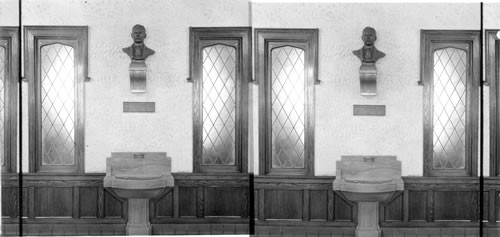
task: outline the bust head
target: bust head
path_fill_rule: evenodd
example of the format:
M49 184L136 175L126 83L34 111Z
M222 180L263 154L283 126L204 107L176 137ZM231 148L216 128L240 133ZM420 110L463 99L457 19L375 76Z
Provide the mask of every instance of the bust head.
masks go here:
M365 46L373 46L377 38L375 29L371 27L365 27L363 30L361 39L363 40Z
M143 43L143 42L147 35L146 36L145 28L143 25L137 24L135 25L134 25L132 30L131 37L133 38L134 42L134 43L139 44Z

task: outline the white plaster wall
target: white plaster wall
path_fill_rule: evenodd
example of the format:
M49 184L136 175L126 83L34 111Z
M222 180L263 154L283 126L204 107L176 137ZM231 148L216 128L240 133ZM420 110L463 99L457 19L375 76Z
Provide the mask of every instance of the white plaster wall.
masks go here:
M484 130L483 165L483 172L484 176L489 176L489 167L490 156L489 152L490 145L489 141L490 137L489 124L490 121L489 116L489 97L490 87L484 86L484 98L483 96L484 106L483 104L484 111L483 116ZM489 2L483 4L483 25L484 29L500 29L500 3L495 3Z
M188 71L189 26L249 26L249 9L247 0L149 0L145 1L129 0L23 0L23 25L89 25L89 76L92 80L85 84L85 136L85 172L105 172L105 160L113 151L165 151L172 159L172 172L192 172L192 84L186 82ZM146 45L157 52L146 60L148 67L148 91L144 94L134 94L129 91L130 84L128 70L130 59L121 49L130 45L133 41L130 37L131 29L134 24L144 24L147 32ZM152 114L144 114L122 113L122 101L156 101L156 112ZM28 157L28 144L24 143L24 159ZM28 137L26 125L23 136Z
M323 82L315 87L316 126L315 149L315 175L335 175L336 162L343 155L395 155L402 161L403 175L418 176L423 175L423 87L416 84L419 79L420 29L457 29L478 30L480 26L480 3L469 4L445 3L405 4L391 3L387 4L345 3L269 3L253 2L251 6L252 10L252 27L257 28L319 28L319 79ZM359 72L360 60L351 52L362 47L361 32L366 25L376 28L378 39L375 46L387 55L377 62L378 76L378 95L374 97L366 97L359 94ZM352 104L386 104L386 117L352 117ZM251 135L254 142L254 172L258 174L258 127L258 110L257 103L253 103L253 131ZM253 100L257 102L258 86L253 87Z
M18 0L0 0L0 25L3 26L18 26L19 24L19 4Z

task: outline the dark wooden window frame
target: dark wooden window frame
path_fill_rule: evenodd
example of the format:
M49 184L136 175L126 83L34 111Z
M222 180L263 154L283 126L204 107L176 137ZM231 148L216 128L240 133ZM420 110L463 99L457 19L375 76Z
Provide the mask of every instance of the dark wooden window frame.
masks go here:
M420 75L420 79L424 87L423 101L424 127L423 139L424 143L424 176L477 176L478 148L478 118L480 74L480 31L474 30L421 30L420 63L421 70ZM432 99L433 93L433 88L431 79L433 78L433 62L432 58L433 52L433 44L441 44L446 43L452 44L455 43L468 44L468 63L471 67L468 73L469 82L466 86L466 92L467 96L466 103L466 135L466 153L465 170L437 170L433 169L433 123L432 119L433 107Z
M315 119L314 100L314 85L319 83L318 76L318 29L294 29L272 28L257 28L255 31L255 71L257 79L256 82L259 83L259 175L291 175L314 176L314 123ZM305 165L304 169L286 169L272 168L272 164L271 151L272 147L271 140L271 97L269 61L273 43L277 47L289 46L303 49L305 53L306 88L305 101L306 106L305 113L305 138L304 142L305 149L304 153Z
M84 83L87 78L88 52L88 26L25 26L25 60L25 76L28 81L29 105L29 172L33 173L38 172L84 173L84 145L85 141L84 116ZM41 163L41 103L40 98L41 82L37 76L39 69L40 62L39 58L39 51L42 46L60 42L61 44L68 45L67 42L72 42L75 52L75 63L77 71L75 97L75 165L71 166L42 166ZM40 43L49 41L51 43Z
M17 111L18 105L17 103L19 80L19 27L0 27L0 39L7 42L6 45L0 45L0 46L5 48L7 66L4 70L6 75L4 85L4 96L5 94L4 109L4 164L2 167L2 172L9 173L15 173L17 168Z
M490 99L489 103L490 109L490 172L490 176L500 176L500 125L498 122L498 118L500 118L500 111L499 107L500 103L500 95L499 97L500 89L500 70L499 72L500 64L500 39L496 36L500 29L486 29L485 32L485 63L486 81L490 87L489 95Z
M248 84L251 80L252 76L251 63L252 65L251 42L252 38L251 31L251 27L190 27L190 65L190 73L189 82L193 82L193 171L196 173L222 173L227 172L248 173L248 88ZM207 47L212 45L223 44L227 40L237 41L236 54L237 59L236 84L236 116L235 121L236 125L235 138L235 165L231 166L221 165L222 166L210 165L202 165L203 136L202 105L202 75L201 70L202 66L201 61L203 46ZM208 41L209 45L203 43Z

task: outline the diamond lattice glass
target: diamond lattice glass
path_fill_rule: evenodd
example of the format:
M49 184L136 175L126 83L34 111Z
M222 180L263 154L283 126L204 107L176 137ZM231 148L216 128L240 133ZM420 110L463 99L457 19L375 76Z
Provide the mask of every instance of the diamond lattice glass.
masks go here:
M41 93L42 109L41 113L42 123L42 165L75 165L74 151L75 147L74 133L75 123L75 78L74 51L72 47L60 44L53 44L41 47Z
M271 64L272 62L271 77L272 82L271 89L272 113L272 168L305 168L304 149L305 115L305 77L304 50L295 47L286 46L271 50Z
M466 121L466 88L467 66L467 54L464 50L453 48L447 48L434 51L434 69L433 86L434 90L433 97L434 105L433 116L433 169L465 169L465 147L466 131L465 127Z
M4 163L4 149L5 151L4 145L5 147L4 138L4 129L5 125L4 124L5 98L5 79L6 69L5 71L6 63L6 52L5 48L0 46L0 162L3 167Z
M203 49L203 62L202 101L203 110L202 114L203 128L203 146L202 155L203 165L235 165L235 138L236 80L235 76L236 64L236 53L235 48L223 45L214 45Z

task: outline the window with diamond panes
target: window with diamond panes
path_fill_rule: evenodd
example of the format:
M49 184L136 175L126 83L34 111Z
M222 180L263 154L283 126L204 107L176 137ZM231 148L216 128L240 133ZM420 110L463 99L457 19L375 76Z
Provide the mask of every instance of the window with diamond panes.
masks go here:
M2 172L16 172L17 168L16 156L17 142L17 102L18 64L18 35L19 27L0 27L0 161L2 168Z
M42 165L75 165L74 147L75 113L74 107L75 101L75 68L74 51L72 47L57 43L41 47L41 108L42 112L41 117L42 123L41 132L42 148L41 161Z
M458 32L449 32L443 35L436 31L423 31L425 44L424 67L423 77L425 99L424 104L425 109L424 144L425 156L424 173L429 176L454 176L475 175L477 171L477 126L478 114L477 110L478 96L477 67L477 39L473 33L463 35Z
M271 132L272 136L272 168L305 168L305 162L304 156L305 126L305 83L304 50L294 47L286 46L271 50L271 91L272 114L271 118L272 124L272 128Z
M249 78L250 47L250 28L191 28L191 78L193 83L194 119L193 133L194 137L194 172L247 172L247 137L247 101L248 91L247 86Z
M490 89L489 98L489 124L490 137L489 145L490 150L489 159L489 176L500 176L500 87L498 83L500 82L500 33L499 35L500 29L485 29L485 73L487 83L489 83L489 91Z
M260 174L281 175L314 175L313 167L314 161L314 86L317 82L317 29L256 29L256 69L259 85L259 110L260 122L259 126Z
M30 97L30 172L83 172L84 151L83 94L83 83L86 77L87 45L87 27L44 27L26 26L27 48L26 52L29 63L26 68L29 81Z
M202 113L203 121L203 149L202 153L203 165L234 165L235 161L235 137L236 81L235 74L236 64L235 60L236 56L236 50L232 46L218 45L211 46L203 48L203 53L202 100L202 105L203 109Z
M5 47L1 46L0 47L0 162L3 168L4 164L5 155L4 152L5 148L3 147L5 146L4 139L5 131L4 133L5 123L5 82L4 84L6 71L5 69L6 67L6 52Z

